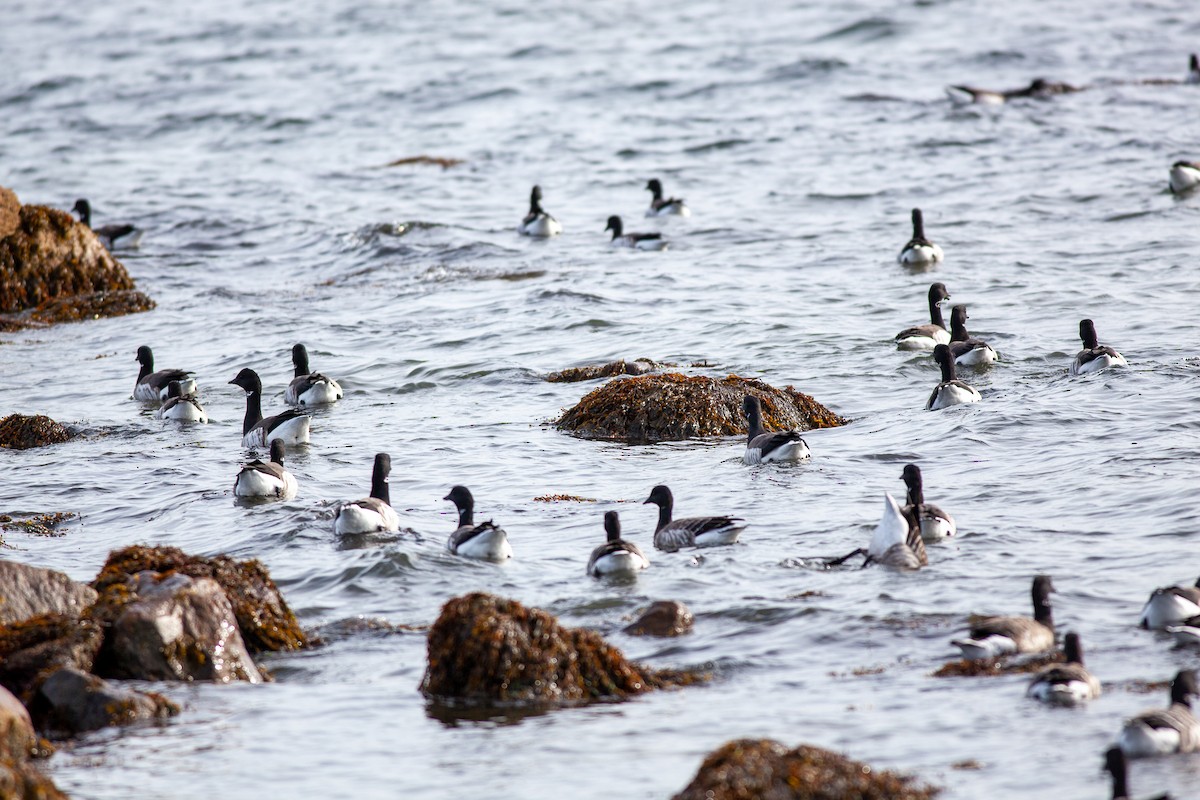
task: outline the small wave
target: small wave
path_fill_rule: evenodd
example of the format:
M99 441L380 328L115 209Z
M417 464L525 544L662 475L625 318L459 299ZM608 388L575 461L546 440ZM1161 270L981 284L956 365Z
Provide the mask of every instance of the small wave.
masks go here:
M715 151L721 151L731 149L752 143L750 140L742 139L724 139L704 144L685 148L684 152L691 154L697 154Z
M827 59L803 59L772 69L768 72L768 79L775 81L785 81L801 79L812 77L822 77L848 66L847 62L836 58Z
M899 25L888 19L877 17L868 17L815 38L811 41L826 41L840 39L853 39L863 42L871 42L895 36L899 31Z

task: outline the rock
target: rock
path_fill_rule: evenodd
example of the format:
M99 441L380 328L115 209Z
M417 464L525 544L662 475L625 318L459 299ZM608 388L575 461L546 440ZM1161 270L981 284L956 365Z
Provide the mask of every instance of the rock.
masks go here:
M656 670L627 661L622 654L591 630L563 628L547 611L530 609L517 602L484 593L473 593L448 601L427 636L428 664L420 689L428 697L445 702L484 705L541 705L624 698L662 687L687 685L703 680L705 676L670 670Z
M23 759L28 757L39 744L29 713L23 704L7 690L0 688L0 760Z
M0 758L0 798L7 800L69 800L67 796L57 789L53 781L41 773L26 760L11 760Z
M597 388L583 398L555 423L559 428L587 438L643 443L666 440L680 440L699 437L745 435L748 429L742 408L745 395L750 394L760 398L763 410L763 426L768 430L805 430L843 425L847 422L808 396L789 387L781 390L757 380L730 375L722 379L665 373L616 379Z
M931 674L932 677L968 677L997 676L1011 674L1028 674L1037 672L1052 664L1065 662L1065 656L1062 652L1056 651L1012 660L1001 658L968 660L964 659L954 660L944 664Z
M21 205L15 193L10 189L0 186L0 239L4 239L16 231L20 223L20 213Z
M56 613L79 617L82 611L97 599L96 591L85 584L74 581L62 573L9 561L0 561L0 626L48 613Z
M685 634L692 630L694 623L693 613L683 604L677 601L655 601L636 621L624 628L624 632L631 635L662 637L673 637Z
M620 375L643 375L656 370L663 366L649 359L637 359L633 361L620 360L601 365L593 365L581 367L569 368L559 371L550 373L545 379L549 382L576 382Z
M30 416L19 414L12 414L0 420L0 447L15 449L26 449L65 442L72 437L66 428L48 417L40 415Z
M0 684L28 705L45 676L62 667L90 670L101 647L103 639L101 627L91 619L59 614L45 614L0 627Z
M150 310L156 307L155 302L139 290L131 289L76 295L53 299L41 304L30 313L29 318L33 321L47 325L63 322L74 322L94 319L116 317Z
M44 728L62 736L71 736L105 727L125 725L142 720L164 719L179 713L179 706L158 693L146 693L117 686L96 676L72 668L63 668L51 674L42 684L35 702L39 709Z
M867 765L830 751L803 744L790 750L778 741L744 739L728 742L705 759L693 781L672 800L926 800L937 795L941 789L917 784L915 778L886 770L876 770Z

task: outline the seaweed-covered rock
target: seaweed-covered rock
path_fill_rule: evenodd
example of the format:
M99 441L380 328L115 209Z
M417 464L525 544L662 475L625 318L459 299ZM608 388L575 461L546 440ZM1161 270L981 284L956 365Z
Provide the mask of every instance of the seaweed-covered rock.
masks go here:
M23 704L6 689L0 688L0 759L19 759L28 757L38 744L29 713Z
M18 229L20 222L20 213L21 205L15 193L10 189L0 186L0 239L6 238Z
M19 414L12 414L0 420L0 447L15 449L26 449L69 441L71 435L65 427L48 417L41 415L30 416Z
M86 671L91 669L104 639L100 626L91 620L68 615L50 613L0 627L0 684L28 704L47 675L62 667L71 667Z
M876 770L865 764L821 748L805 745L790 749L775 740L742 739L728 742L705 759L693 781L672 800L927 800L940 793L938 788L918 784L915 778L886 770Z
M21 621L40 614L57 613L78 617L83 609L91 605L97 597L95 590L85 584L74 581L63 573L9 561L0 561L0 626Z
M1039 654L1024 658L1009 660L1002 658L968 660L964 659L954 660L944 664L932 673L932 677L991 677L1010 674L1028 674L1037 672L1052 664L1066 662L1063 652L1056 651L1051 653Z
M99 292L55 298L39 305L29 315L30 320L47 325L63 322L74 322L94 319L116 317L151 310L156 307L156 303L140 290L131 289Z
M683 603L676 601L656 601L636 620L624 629L626 633L632 635L662 637L673 637L685 634L692 630L694 622L693 614Z
M747 423L742 409L746 394L758 397L762 404L764 429L773 430L789 429L802 430L839 426L847 422L810 397L789 386L781 390L757 380L730 375L722 379L665 373L615 379L597 388L583 398L555 423L559 428L587 438L625 441L635 443L685 439L698 437L743 435L747 434Z
M179 713L179 706L162 695L117 686L94 675L70 668L63 668L48 676L41 686L35 704L39 709L43 728L61 736L69 736L110 726L126 725L142 720L164 719Z
M663 366L649 359L638 359L631 361L620 360L601 365L593 365L570 368L550 373L546 377L547 382L577 382L621 375L643 375L654 371Z
M444 702L486 705L545 705L627 697L663 687L685 685L703 679L690 673L652 669L632 663L594 631L564 628L546 611L527 608L518 602L483 593L473 593L448 601L428 634L428 664L420 689L427 696Z

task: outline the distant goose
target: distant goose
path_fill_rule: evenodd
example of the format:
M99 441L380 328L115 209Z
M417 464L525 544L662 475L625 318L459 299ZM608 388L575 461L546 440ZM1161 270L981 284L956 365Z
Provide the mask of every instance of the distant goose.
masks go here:
M244 367L230 383L238 386L247 392L246 399L246 411L243 424L243 447L264 447L271 441L279 439L288 444L300 444L309 442L310 417L299 410L289 409L271 417L263 418L261 408L261 399L262 387L260 379L256 372Z
M344 395L342 388L337 381L322 374L310 371L307 350L303 344L297 343L292 350L292 357L294 368L294 377L286 390L284 400L287 404L304 406L333 403L341 399Z
M1106 752L1105 756L1106 760L1104 769L1110 773L1112 778L1112 800L1130 800L1127 776L1127 763L1123 751L1118 747L1111 747ZM1172 800L1170 795L1165 793L1145 800Z
M1003 104L1012 99L1026 98L1045 99L1057 95L1081 91L1081 88L1060 82L1054 82L1039 78L1034 80L1027 86L1019 89L996 91L961 85L946 86L946 91L951 100L957 103L971 103L989 105Z
M794 462L809 458L811 454L809 448L798 432L792 430L781 432L764 432L761 425L761 404L759 398L749 395L744 398L743 408L748 420L748 433L747 446L743 456L744 463L751 465L772 462Z
M1139 622L1140 627L1154 630L1165 629L1171 626L1179 625L1200 614L1200 578L1193 587L1169 586L1155 589L1142 610Z
M646 568L650 565L648 560L636 545L621 538L621 526L617 511L607 511L604 516L604 525L607 535L607 541L593 550L587 566L587 573L595 577L618 574L630 574Z
M182 395L194 394L198 388L189 371L173 369L154 371L154 357L149 346L139 346L135 359L141 366L133 394L134 399L145 402L162 402L167 398L170 381L179 381Z
M912 237L903 247L897 258L899 263L909 265L922 265L936 263L943 261L944 255L941 248L926 238L923 223L923 215L920 209L914 208L911 213L913 229Z
M1084 319L1079 322L1079 334L1082 341L1083 348L1076 356L1069 370L1071 375L1089 374L1114 366L1128 366L1126 359L1113 348L1099 345L1093 321L1089 319Z
M691 212L685 203L683 199L672 197L664 200L661 182L657 179L650 179L645 189L652 193L650 208L646 211L646 216L668 216L672 215L686 217L690 216Z
M269 462L256 459L245 464L239 472L235 481L234 492L237 497L248 498L265 498L288 499L296 495L298 487L296 479L284 466L285 447L282 441L277 439L271 442Z
M1169 185L1172 192L1178 194L1191 191L1200 185L1200 162L1177 161L1171 166L1169 177Z
M904 466L901 479L905 482L907 489L906 505L903 512L918 519L922 539L926 541L938 541L956 535L956 523L952 517L937 506L925 503L923 493L923 480L920 468L913 464Z
M957 365L966 366L980 366L994 363L997 359L997 354L994 348L984 341L970 336L965 324L968 317L965 305L954 305L951 311L951 341L949 345L950 351Z
M1196 54L1191 54L1189 60L1188 74L1185 79L1185 83L1190 84L1200 84L1200 57Z
M943 283L933 283L928 292L928 304L931 323L906 328L894 337L898 350L931 350L938 344L948 344L951 339L950 334L946 329L940 305L951 297Z
M669 244L662 238L662 233L634 233L624 234L622 221L619 216L614 215L609 217L605 230L612 231L611 245L617 247L624 247L652 251L658 251L665 250Z
M168 396L156 413L157 418L183 421L207 423L209 419L206 413L199 403L195 395L191 394L183 395L180 381L170 381L168 385Z
M519 233L528 236L546 238L560 234L563 230L561 224L553 217L543 210L540 204L542 193L540 186L536 185L531 190L530 210L521 222L518 228Z
M466 487L458 485L453 487L443 499L455 503L459 516L458 527L448 538L446 545L448 552L466 557L494 561L503 561L512 557L513 553L505 531L490 520L477 524L473 522L474 499L471 493Z
M917 569L928 564L927 554L919 527L911 516L903 512L890 494L885 494L883 515L870 540L867 563L877 563L898 569Z
M1008 616L987 617L975 623L970 629L967 638L951 641L961 649L964 658L973 660L991 658L1016 653L1038 653L1053 649L1055 639L1051 605L1049 595L1055 590L1049 576L1038 576L1033 579L1032 592L1034 617Z
M372 487L369 497L340 504L335 514L334 525L335 532L340 535L368 533L399 530L399 517L390 505L389 478L391 466L390 456L385 453L378 453L375 457L372 478Z
M643 504L656 504L659 509L658 521L653 541L655 547L665 551L675 551L684 547L704 547L734 544L745 527L744 520L735 517L723 516L692 517L672 520L673 495L668 487L660 485L653 488L649 497Z
M1072 632L1067 634L1064 640L1064 650L1066 663L1050 665L1041 670L1031 681L1027 689L1027 696L1049 704L1072 706L1100 697L1102 690L1100 682L1084 666L1079 634Z
M941 381L931 394L926 406L926 410L939 410L958 404L979 402L981 398L980 393L970 385L956 378L954 361L951 357L948 345L940 344L934 348L934 357L941 369Z
M1168 709L1156 709L1145 711L1127 720L1118 738L1118 746L1129 759L1176 753L1188 753L1200 750L1200 723L1191 711L1191 701L1199 695L1195 672L1189 669L1178 672L1171 684L1170 696L1171 704Z
M103 226L92 230L108 250L115 247L130 248L136 248L145 232L129 224L120 224ZM85 199L78 199L71 210L78 214L82 223L91 229L91 212L90 203Z

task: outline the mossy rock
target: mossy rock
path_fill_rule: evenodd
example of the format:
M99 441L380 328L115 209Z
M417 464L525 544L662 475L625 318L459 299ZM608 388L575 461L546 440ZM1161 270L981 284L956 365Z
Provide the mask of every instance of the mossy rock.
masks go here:
M984 659L961 659L945 663L933 673L931 677L991 677L1012 674L1028 674L1037 672L1049 665L1065 662L1065 654L1056 651L1013 661L1002 658Z
M550 613L486 593L473 593L448 601L428 634L428 664L420 689L429 698L452 704L500 706L539 706L621 699L663 687L689 685L706 677L675 670L657 670L632 663L594 631L562 627Z
M90 619L58 613L49 613L0 627L0 683L28 706L45 677L61 668L67 667L89 671L101 647L103 638L101 627Z
M615 379L599 387L584 397L555 423L561 429L586 438L642 443L703 437L746 435L748 428L743 409L744 397L749 394L758 397L762 406L764 428L768 430L804 430L840 426L848 422L813 399L790 386L778 389L758 380L729 375L721 379L703 376L686 376L676 372Z
M0 798L7 800L69 800L68 796L60 791L49 777L43 774L27 760L0 758Z
M793 749L770 739L742 739L728 742L705 758L692 782L672 800L926 800L940 793L940 788L918 784L916 778L891 771L873 769L868 765L831 751L808 745L801 745Z
M95 319L116 317L151 310L156 307L155 302L142 292L135 289L107 291L56 298L41 304L30 313L29 317L32 321L47 325L63 322L75 322Z
M558 383L577 382L621 375L641 375L650 373L664 366L649 359L636 359L632 361L620 360L601 365L592 365L569 368L551 373L546 376L546 381Z
M10 189L0 186L0 240L4 239L16 231L20 224L20 213L21 205L15 193Z
M12 414L0 420L0 447L15 449L26 449L66 442L71 438L71 434L65 427L48 417L41 415L30 416L19 414Z

